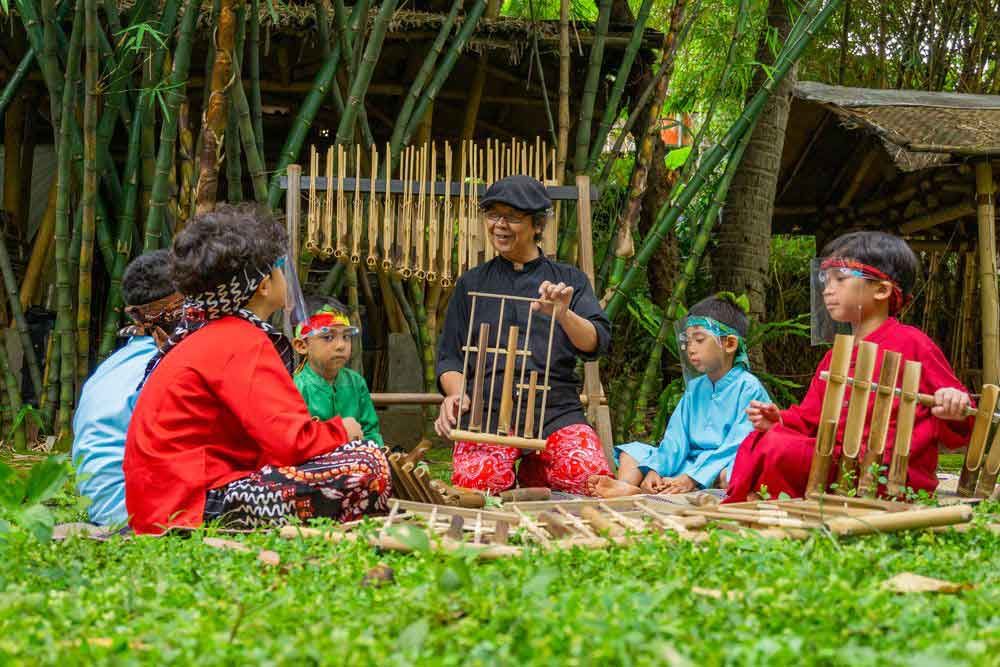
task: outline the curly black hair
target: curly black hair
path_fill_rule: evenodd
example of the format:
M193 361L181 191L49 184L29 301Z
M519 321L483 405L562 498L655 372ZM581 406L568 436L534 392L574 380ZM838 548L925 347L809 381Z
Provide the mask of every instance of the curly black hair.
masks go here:
M713 295L698 302L689 309L688 315L695 316L707 317L735 329L741 338L746 338L749 328L749 321L746 313L729 298Z
M888 275L900 288L904 295L910 295L916 283L919 266L919 261L915 253L903 239L887 233L876 231L856 231L838 237L829 242L824 248L821 256L825 258L834 257L854 260L873 267Z
M267 208L257 204L246 203L242 204L221 204L213 211L194 217L174 240L172 248L172 276L177 289L185 295L193 295L212 290L245 271L257 271L268 274L278 258L287 253L287 234L284 227Z
M125 305L134 306L147 304L172 294L176 291L171 277L170 254L168 250L162 249L145 253L137 257L127 266L122 279L122 291Z

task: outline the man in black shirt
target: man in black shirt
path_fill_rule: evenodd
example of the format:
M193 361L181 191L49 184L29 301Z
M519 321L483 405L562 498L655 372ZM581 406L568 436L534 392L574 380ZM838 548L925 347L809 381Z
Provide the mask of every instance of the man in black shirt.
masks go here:
M542 183L528 176L513 176L492 184L481 201L489 238L498 256L460 276L450 300L438 352L437 373L440 390L446 396L434 427L445 438L460 422L464 429L474 377L469 370L463 387L462 376L466 338L471 316L471 292L541 298L551 304L506 300L501 319L500 300L478 298L472 326L476 333L481 323L489 323L491 332L506 332L511 325L519 325L519 349L524 347L529 307L535 310L527 346L533 355L519 358L514 372L521 377L521 363L543 375L551 318L555 318L547 395L542 432L547 444L543 452L527 454L516 448L464 442L455 443L452 482L458 486L499 492L519 481L522 486L543 486L584 495L589 475L610 473L598 436L586 421L575 374L577 359L592 360L606 353L610 343L610 325L584 273L575 267L547 259L536 244L551 213L551 202ZM486 414L498 415L501 397L499 391L486 393ZM503 364L487 379L486 386L503 387ZM519 457L522 461L517 476L514 469ZM488 361L487 369L492 372L493 362Z

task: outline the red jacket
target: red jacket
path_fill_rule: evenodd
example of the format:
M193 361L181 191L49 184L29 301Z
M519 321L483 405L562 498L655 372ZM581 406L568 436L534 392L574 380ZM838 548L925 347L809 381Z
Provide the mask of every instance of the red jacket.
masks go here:
M163 359L142 389L128 430L123 467L126 484L126 504L132 528L138 533L159 533L171 526L194 527L202 524L206 492L248 475L266 465L279 466L294 465L346 443L348 438L340 417L324 422L313 421L301 396L266 334L244 319L226 316L191 334Z

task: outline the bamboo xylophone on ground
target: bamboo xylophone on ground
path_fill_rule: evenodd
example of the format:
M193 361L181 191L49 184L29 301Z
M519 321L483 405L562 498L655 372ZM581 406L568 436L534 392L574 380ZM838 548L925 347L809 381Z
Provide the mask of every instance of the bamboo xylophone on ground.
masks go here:
M713 505L717 500L703 493L689 496L633 496L621 498L509 502L497 509L468 508L391 499L388 516L370 519L371 530L366 530L364 520L328 529L284 526L279 533L286 539L323 538L333 542L363 540L382 550L409 552L416 548L406 532L413 530L426 531L431 550L471 553L484 560L520 555L533 548L545 550L572 548L598 549L627 544L656 534L697 541L707 539L709 525L736 535L751 533L769 538L804 539L818 529L843 537L917 529L940 530L971 521L972 509L967 505L927 508L891 501L819 494L809 499L750 502L732 505Z

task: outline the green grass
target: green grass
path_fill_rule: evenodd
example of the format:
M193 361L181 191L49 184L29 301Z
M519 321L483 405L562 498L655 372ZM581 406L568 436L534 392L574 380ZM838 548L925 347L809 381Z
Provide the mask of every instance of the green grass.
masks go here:
M199 531L190 537L116 539L103 543L78 538L42 545L18 530L0 538L0 664L166 664L553 665L993 665L1000 647L1000 536L983 526L1000 507L992 503L977 510L977 526L970 531L881 536L837 542L820 534L802 543L735 536L720 530L700 544L655 537L629 547L595 551L530 552L526 557L482 564L433 554L380 554L364 544L331 544L316 540L282 540L274 531L233 538L252 546L280 553L280 567L262 564L254 554L220 550L202 543L212 530ZM882 589L882 582L904 571L973 585L958 594L895 594ZM381 562L395 570L395 582L379 588L361 586L363 574ZM75 518L81 508L66 491L56 498L61 521Z

